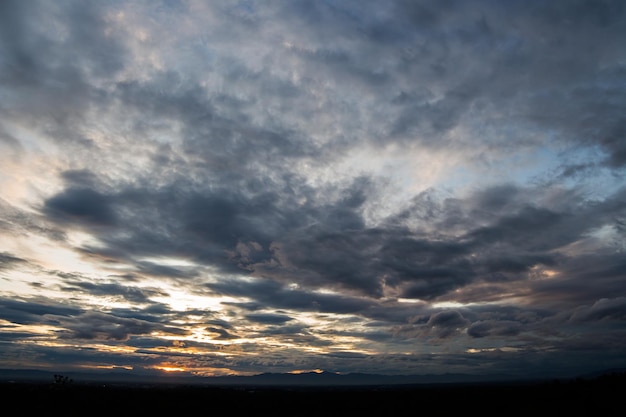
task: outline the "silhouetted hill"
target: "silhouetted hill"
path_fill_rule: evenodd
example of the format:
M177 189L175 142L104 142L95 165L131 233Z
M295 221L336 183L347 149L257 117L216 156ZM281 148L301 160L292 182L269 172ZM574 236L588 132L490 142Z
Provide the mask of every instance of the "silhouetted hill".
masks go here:
M479 383L491 381L512 381L517 378L506 375L483 377L459 374L425 375L382 375L358 373L343 374L310 372L297 374L265 373L258 375L241 377L234 376L211 378L212 383L223 385L248 385L265 386L269 385L284 386L374 386L399 385L454 383Z
M480 377L471 375L457 374L427 375L380 375L359 373L343 374L338 374L326 372L313 372L293 374L289 373L266 373L250 376L232 376L200 377L188 374L170 374L162 372L157 372L142 374L125 371L113 372L70 372L64 375L75 383L130 384L208 385L217 386L374 386L428 384L461 383L483 383L495 381L516 381L514 377L507 375ZM53 382L55 372L36 370L22 370L0 369L0 381L33 382Z
M327 372L287 373L266 373L249 376L231 376L201 377L189 374L174 374L156 371L147 373L138 373L120 370L108 372L71 372L62 374L76 384L133 384L198 385L256 387L270 386L285 387L308 386L312 387L387 386L455 384L477 384L524 383L555 380L559 378L528 378L522 379L509 375L495 375L481 376L461 374L415 375L381 375L360 373L340 374ZM54 371L0 369L0 382L54 382ZM570 379L594 379L606 375L626 375L626 369L614 369L580 375Z
M478 412L483 416L534 413L564 415L620 415L623 410L623 393L626 386L626 373L607 372L590 379L577 378L568 380L473 383L360 385L356 384L336 385L333 381L367 380L367 376L357 374L345 379L349 375L319 374L263 374L251 377L227 377L241 382L236 384L172 384L111 384L35 382L31 381L0 382L0 396L5 410L13 410L25 415L51 414L56 415L139 415L180 413L224 414L230 416L270 415L275 416L324 416L338 415L377 416L454 415L458 413ZM29 373L29 378L39 379L43 374ZM301 381L316 381L308 385ZM255 381L252 385L243 381ZM320 381L331 382L319 385ZM6 369L0 375L7 375Z

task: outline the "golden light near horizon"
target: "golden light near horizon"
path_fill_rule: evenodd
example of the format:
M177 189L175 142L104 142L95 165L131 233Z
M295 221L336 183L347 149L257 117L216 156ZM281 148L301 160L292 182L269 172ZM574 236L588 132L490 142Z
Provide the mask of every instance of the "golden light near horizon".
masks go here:
M489 352L499 352L508 353L506 352L513 353L518 352L524 350L521 348L514 347L508 346L504 346L500 347L480 348L470 348L466 350L467 353L474 354Z
M160 366L155 366L154 369L163 370L161 371L170 372L184 372L188 371L188 369L181 367L173 365L162 365Z
M84 365L80 367L86 369L108 370L117 370L122 369L126 371L131 371L134 369L132 366L118 365Z
M313 369L301 369L289 371L288 373L292 374L296 374L312 373L321 374L325 372L324 370L317 368Z

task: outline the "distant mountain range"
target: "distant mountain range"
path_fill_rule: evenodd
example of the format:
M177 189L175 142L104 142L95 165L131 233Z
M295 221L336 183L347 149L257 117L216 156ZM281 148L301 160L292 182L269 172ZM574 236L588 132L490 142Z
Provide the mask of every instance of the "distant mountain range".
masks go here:
M327 372L311 372L294 374L286 373L266 373L249 376L227 376L205 377L165 373L139 374L126 371L113 371L111 372L74 372L60 373L65 379L65 383L110 384L138 384L151 385L155 384L194 385L201 384L219 386L263 387L272 386L290 387L355 386L388 386L428 384L475 384L501 382L520 382L538 380L543 378L530 378L522 379L509 375L495 375L481 376L462 374L419 375L383 375L356 373L344 374L338 374ZM37 370L0 369L0 382L39 382L62 383L61 378L55 378L59 373ZM612 373L626 373L624 369L591 373L578 378L593 378Z

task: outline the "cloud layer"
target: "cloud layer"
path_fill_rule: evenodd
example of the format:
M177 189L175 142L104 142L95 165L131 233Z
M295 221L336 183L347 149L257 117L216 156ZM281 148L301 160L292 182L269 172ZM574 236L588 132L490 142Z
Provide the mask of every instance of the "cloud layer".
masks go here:
M618 1L583 2L399 1L387 2L199 2L3 2L0 8L0 231L0 308L1 366L179 369L206 375L321 369L335 372L568 374L626 365L623 324L626 316L626 197L625 82L626 8Z

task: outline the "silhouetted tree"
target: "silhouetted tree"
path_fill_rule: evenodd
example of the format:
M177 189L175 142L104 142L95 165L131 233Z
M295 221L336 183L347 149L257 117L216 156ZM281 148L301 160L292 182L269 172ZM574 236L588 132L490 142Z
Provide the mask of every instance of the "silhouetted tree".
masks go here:
M66 376L61 375L59 374L55 374L54 377L55 384L63 385L66 384L71 383L74 381L73 380Z

